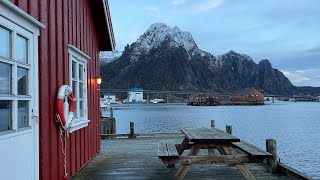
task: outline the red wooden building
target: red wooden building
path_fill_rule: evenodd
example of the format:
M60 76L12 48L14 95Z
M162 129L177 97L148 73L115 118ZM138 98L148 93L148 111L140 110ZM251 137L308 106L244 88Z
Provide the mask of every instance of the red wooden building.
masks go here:
M0 179L50 179L54 180L63 179L65 174L64 164L69 178L72 176L100 151L100 125L99 120L100 100L99 86L95 79L100 76L99 51L110 51L114 50L115 43L109 9L107 0L0 0L0 7L0 136ZM69 85L73 90L75 97L75 117L70 130L72 132L66 139L66 156L64 156L59 127L56 122L56 101L58 89L63 84Z
M253 87L251 88L249 88L241 89L232 94L231 99L232 102L245 103L262 104L264 103L264 95L259 91Z
M194 94L189 97L189 101L188 104L191 105L215 105L219 104L218 97L219 96L215 93L201 93L199 94Z

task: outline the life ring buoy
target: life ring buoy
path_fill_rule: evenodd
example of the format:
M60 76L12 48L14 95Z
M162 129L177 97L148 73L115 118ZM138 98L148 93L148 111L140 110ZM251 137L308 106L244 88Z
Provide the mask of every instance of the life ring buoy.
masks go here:
M63 85L59 88L57 96L56 109L57 112L56 113L57 121L59 121L61 126L64 131L68 130L68 128L74 116L74 96L72 92L72 89L67 85ZM67 109L68 105L70 107Z

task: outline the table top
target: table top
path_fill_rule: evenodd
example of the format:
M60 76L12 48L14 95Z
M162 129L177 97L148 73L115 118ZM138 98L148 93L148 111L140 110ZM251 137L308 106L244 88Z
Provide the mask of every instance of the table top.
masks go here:
M216 128L194 128L192 129L181 129L181 130L185 135L187 139L191 142L198 143L223 143L240 142L240 139L229 134L223 131Z

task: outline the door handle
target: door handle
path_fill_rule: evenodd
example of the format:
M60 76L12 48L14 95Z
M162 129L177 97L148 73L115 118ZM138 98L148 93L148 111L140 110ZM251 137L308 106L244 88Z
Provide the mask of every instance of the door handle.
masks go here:
M34 115L32 115L32 117L36 122L38 125L38 121L39 117Z

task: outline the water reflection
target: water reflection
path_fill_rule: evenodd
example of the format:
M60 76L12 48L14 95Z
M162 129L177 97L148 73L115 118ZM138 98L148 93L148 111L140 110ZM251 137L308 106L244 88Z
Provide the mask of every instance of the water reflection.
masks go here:
M28 73L27 69L22 68L18 67L17 75L18 81L18 94L21 95L27 95L27 73Z

